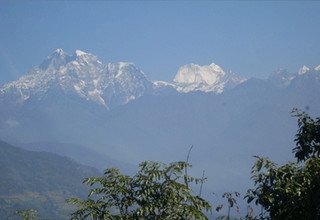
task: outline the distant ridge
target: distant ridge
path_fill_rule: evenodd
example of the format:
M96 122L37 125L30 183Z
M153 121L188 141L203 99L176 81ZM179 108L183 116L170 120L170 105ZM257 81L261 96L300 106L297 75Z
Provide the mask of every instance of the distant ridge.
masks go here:
M81 165L66 157L62 157L51 153L27 151L13 146L0 140L0 170L1 174L0 183L0 216L4 219L13 215L15 210L33 208L39 212L39 217L55 219L68 219L68 215L73 208L65 203L65 199L74 196L86 196L87 188L82 184L82 180L87 177L99 175L99 172L95 169Z

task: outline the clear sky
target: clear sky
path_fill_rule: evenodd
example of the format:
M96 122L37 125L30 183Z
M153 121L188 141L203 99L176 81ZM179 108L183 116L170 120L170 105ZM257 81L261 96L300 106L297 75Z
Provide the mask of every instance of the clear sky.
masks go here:
M226 71L230 70L248 77L252 76L261 78L265 78L276 69L285 68L292 72L304 64L313 67L320 64L320 2L312 1L303 2L291 1L278 2L274 1L259 2L247 1L243 2L223 1L218 2L208 1L119 1L99 1L95 2L83 1L49 1L16 2L1 0L0 5L0 84L13 80L24 74L32 67L39 64L57 48L62 48L70 54L79 49L95 54L104 62L128 61L133 62L144 71L150 80L172 80L179 67L188 63L209 64L213 62L219 65Z

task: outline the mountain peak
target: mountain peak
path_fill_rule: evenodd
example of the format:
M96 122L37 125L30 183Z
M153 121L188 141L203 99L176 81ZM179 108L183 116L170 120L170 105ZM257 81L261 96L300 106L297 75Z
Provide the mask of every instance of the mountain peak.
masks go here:
M60 58L64 59L67 55L68 57L67 53L65 53L63 49L59 48L55 50L47 57L47 61L49 59Z
M180 67L173 81L173 86L177 91L186 93L194 91L212 92L217 93L222 93L225 89L232 88L246 80L242 77L238 76L235 74L230 72L226 73L220 66L214 63L207 65L199 66L201 65L191 63Z
M119 67L120 69L130 66L135 66L134 63L130 62L118 62Z
M78 57L81 56L86 55L90 55L90 54L80 50L76 50L74 53L74 55Z
M64 49L59 48L55 50L54 51L52 54L64 55L66 53L62 50Z
M130 77L128 78L135 77L146 79L146 77L144 73L137 67L136 67L134 63L130 62L118 62L116 63L109 63L108 66L108 70L110 74L117 78L122 77L125 75L127 78L130 74ZM127 79L128 80L130 81L131 80Z
M195 64L191 63L180 67L173 81L177 83L187 84L198 83L204 83L210 85L212 85L216 83L225 73L220 66L217 65L213 63L209 65L200 66L200 65Z
M313 69L316 71L319 71L320 73L320 65L319 65Z
M54 50L52 54L47 57L42 63L40 66L40 68L44 70L50 68L50 67L54 68L58 68L59 66L64 65L66 64L68 55L62 50L64 49L59 48L55 50Z
M115 70L115 69L119 70L123 70L127 68L130 68L137 69L137 68L134 63L130 62L117 62L115 63L110 63L108 64L108 68L111 70Z
M74 63L80 64L79 63L85 64L85 65L90 63L96 65L102 65L102 64L98 59L98 57L90 53L85 52L81 50L76 50L73 54L70 61L75 61Z
M41 65L30 70L28 75L23 76L18 80L11 83L7 84L2 88L0 88L0 93L7 97L16 96L16 102L21 104L29 100L36 100L41 101L47 99L57 99L61 95L69 95L79 97L80 100L94 102L109 109L116 106L125 104L133 100L138 98L149 91L152 86L141 70L132 63L126 62L111 63L105 65L99 61L95 55L77 49L72 55L67 54L61 49L56 49L53 53L46 58Z
M298 73L299 75L303 75L307 73L309 70L310 72L310 68L305 65L304 65L299 69Z
M211 63L209 66L217 72L224 72L222 68L216 64L215 63Z

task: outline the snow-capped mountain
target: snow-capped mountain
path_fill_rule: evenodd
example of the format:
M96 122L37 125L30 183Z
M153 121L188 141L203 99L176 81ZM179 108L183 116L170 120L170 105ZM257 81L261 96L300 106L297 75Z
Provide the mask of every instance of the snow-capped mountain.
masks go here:
M108 109L125 104L142 96L151 93L155 94L160 90L165 88L184 93L196 91L222 93L225 89L232 88L246 80L230 72L226 73L222 68L213 63L209 65L202 66L194 64L190 64L180 67L172 82L156 81L152 82L148 80L143 72L132 63L123 62L104 64L94 55L77 49L71 56L61 49L57 49L38 66L34 67L28 73L17 80L9 83L0 88L0 101L6 101L20 105L31 100L42 100L55 95L59 94L78 97L83 100L98 104Z
M298 74L301 75L305 74L310 71L310 68L304 65L299 69Z
M0 97L4 100L8 100L18 103L23 103L27 101L31 98L40 100L48 96L49 93L54 94L60 93L76 95L85 100L94 102L107 108L111 108L115 106L125 104L132 100L141 96L151 88L151 84L146 78L143 72L136 67L131 63L124 63L124 62L105 65L99 61L97 57L89 53L78 50L75 51L73 55L69 55L61 49L57 49L51 55L46 58L42 64L32 69L25 75L16 81L4 85L0 90Z
M283 88L287 87L294 82L298 80L301 80L312 79L317 81L320 80L320 65L314 68L306 67L308 66L304 65L295 73L291 73L284 69L279 69L273 73L272 73L268 79L270 82L279 87Z
M154 88L171 87L175 88L179 92L186 93L195 91L210 92L216 93L218 94L223 92L227 89L232 88L239 84L243 83L246 79L231 72L225 72L221 67L216 64L212 63L213 64L201 66L196 64L188 64L180 67L173 80L173 82L169 83L161 81L154 82Z
M140 97L145 94L151 92L152 88L152 83L148 80L143 72L132 63L120 62L118 63L109 63L106 68L108 74L103 89L103 93L102 97L104 100L108 100L111 105L114 106L125 104L135 99Z
M90 102L103 107L107 109L111 109L117 106L126 104L147 94L156 94L165 91L184 93L199 91L208 93L221 94L227 89L231 89L248 80L231 72L225 72L221 67L214 63L207 65L188 64L179 68L172 82L156 81L152 82L148 80L143 72L132 63L124 62L104 64L94 55L77 49L71 56L61 49L57 49L38 66L31 69L28 73L17 80L9 83L0 88L0 102L7 104L21 105L29 102L49 99L53 97L57 100L62 97L76 97L83 101ZM282 88L289 86L293 81L305 79L314 79L318 80L320 77L320 65L312 69L306 66L301 67L297 73L293 74L281 69L273 73L269 78L270 82Z

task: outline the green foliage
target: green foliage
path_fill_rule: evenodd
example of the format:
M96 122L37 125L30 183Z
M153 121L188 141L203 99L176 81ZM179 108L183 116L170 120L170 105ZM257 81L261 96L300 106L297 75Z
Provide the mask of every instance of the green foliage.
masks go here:
M305 161L306 159L319 157L320 155L320 118L313 119L307 114L296 109L294 109L293 111L294 117L295 115L298 119L298 123L299 129L295 140L297 145L293 150L298 161Z
M50 219L38 218L38 214L37 210L33 209L25 209L23 210L19 210L15 211L15 215L16 215L20 217L24 220L38 220L36 219L43 220L48 220Z
M320 121L319 118L315 120L303 112L301 113L294 109L295 114L298 118L299 129L295 139L297 147L293 149L298 162L291 162L284 165L280 166L263 157L258 157L252 169L252 179L257 188L249 190L246 196L248 203L255 201L256 205L261 205L265 212L261 211L260 218L264 219L320 219L320 179L319 136Z
M196 178L189 176L187 171L191 166L187 163L192 146L188 153L187 162L177 162L167 165L162 163L147 161L140 164L138 173L132 177L121 174L119 170L114 168L107 169L101 177L86 178L83 182L91 187L87 199L72 198L67 201L77 206L77 210L71 214L71 219L112 219L122 220L141 219L163 220L176 219L208 219L204 212L211 211L211 205L201 197L202 185L206 178ZM320 219L320 118L313 119L307 114L294 109L293 113L298 119L298 131L295 138L296 146L293 151L297 160L280 166L264 157L255 156L256 161L251 171L255 189L249 189L245 197L248 203L254 202L262 208L259 216L253 216L253 209L248 206L247 215L242 219L251 220L255 219L292 220ZM221 216L216 219L231 219L230 210L234 209L239 213L239 208L236 199L241 195L237 192L232 193L226 192L222 196L226 203L216 207L215 211L227 210L227 215ZM32 209L15 212L25 220L35 220L36 212ZM200 184L200 190L199 195L194 195L190 186Z
M235 208L238 213L239 211L239 206L238 206L236 198L240 197L240 193L238 192L225 192L224 194L223 192L222 198L226 199L227 203L227 205L222 204L216 207L216 211L218 212L223 209L224 206L227 206L228 210L227 215L225 216L220 216L216 219L219 220L229 220L231 219L230 214L231 209L234 208Z
M22 217L23 220L35 220L37 216L37 211L33 209L27 209L25 210L19 210L15 211L15 214L18 216Z
M140 170L136 175L132 177L121 174L118 169L107 169L102 177L85 178L84 183L94 187L89 191L88 200L83 200L76 198L69 199L68 202L78 205L78 210L72 214L72 219L84 219L88 218L95 219L159 219L163 220L168 219L208 219L203 212L211 210L211 205L205 200L199 196L193 195L189 184L200 184L205 180L186 175L184 171L191 166L185 162L176 162L168 165L160 163L147 161L140 164Z

